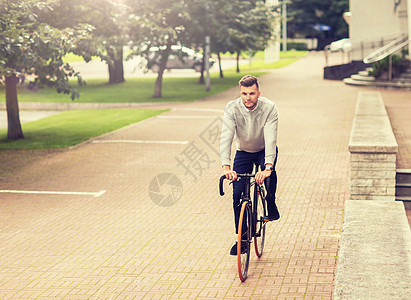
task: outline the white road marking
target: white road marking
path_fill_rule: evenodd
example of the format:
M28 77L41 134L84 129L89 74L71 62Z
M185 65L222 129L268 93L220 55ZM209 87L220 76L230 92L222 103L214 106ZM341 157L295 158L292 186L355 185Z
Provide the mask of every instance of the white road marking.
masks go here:
M150 140L94 140L93 143L128 143L147 144L177 144L184 145L188 144L188 141L170 141Z
M104 194L107 190L102 190L98 192L79 192L59 191L36 191L16 190L0 190L0 193L6 193L25 194L44 194L63 195L77 195L94 196L95 198L99 197Z
M164 119L215 119L218 117L214 116L190 116L177 115L173 116L157 116L157 118Z
M194 111L205 112L212 112L223 113L224 111L224 109L220 109L204 108L183 108L179 107L181 108L176 108L176 110Z

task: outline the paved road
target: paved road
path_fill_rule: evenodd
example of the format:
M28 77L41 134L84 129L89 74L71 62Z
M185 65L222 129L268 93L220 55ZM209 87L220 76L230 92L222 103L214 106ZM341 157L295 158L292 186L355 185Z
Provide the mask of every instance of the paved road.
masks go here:
M32 194L0 193L0 299L62 298L71 299L231 299L331 299L343 218L344 201L348 198L349 155L347 148L358 89L339 82L322 80L323 55L312 54L285 68L261 77L262 94L275 101L279 110L278 206L282 216L280 220L269 224L265 252L261 259L252 256L248 280L244 283L239 282L236 269L236 259L228 254L235 237L233 225L230 192L220 198L217 193L217 180L220 175L219 159L215 149L221 115L227 101L233 99L238 94L237 87L196 103L178 104L168 113L130 126L69 150L53 154L32 163L17 173L0 181L0 190L71 192L67 194Z

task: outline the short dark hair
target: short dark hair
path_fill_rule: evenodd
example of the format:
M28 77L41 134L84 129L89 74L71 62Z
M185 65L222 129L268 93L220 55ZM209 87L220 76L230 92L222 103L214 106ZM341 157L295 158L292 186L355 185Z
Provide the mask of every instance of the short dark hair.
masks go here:
M259 89L259 79L257 77L250 75L246 75L242 77L239 82L239 86L248 87L253 86L254 84L258 87L256 88Z

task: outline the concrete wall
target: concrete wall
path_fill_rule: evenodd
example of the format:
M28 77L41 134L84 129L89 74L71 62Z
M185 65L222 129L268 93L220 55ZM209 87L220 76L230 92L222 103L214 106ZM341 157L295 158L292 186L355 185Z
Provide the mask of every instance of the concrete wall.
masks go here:
M409 0L393 1L395 0L350 0L350 10L352 14L350 19L349 32L350 39L355 43L362 41L373 41L381 40L382 37L397 36L403 33L407 33L409 28L407 13L407 5ZM352 60L361 60L363 59L362 55L366 55L373 51L372 46L363 50L356 49L352 54ZM376 45L374 49L375 50L381 45ZM399 3L397 7L395 7L395 2Z
M350 200L382 200L395 201L396 155L398 151L398 147L381 95L377 92L370 91L368 92L360 92L358 98L357 106L349 143L350 159Z

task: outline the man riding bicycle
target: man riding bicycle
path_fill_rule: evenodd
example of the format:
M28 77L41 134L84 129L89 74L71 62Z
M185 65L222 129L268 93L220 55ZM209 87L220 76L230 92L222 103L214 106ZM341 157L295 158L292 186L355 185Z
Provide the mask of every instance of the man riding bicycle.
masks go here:
M280 216L275 201L275 196L277 181L277 177L275 168L278 151L277 146L278 114L275 103L264 97L260 97L261 93L259 86L258 77L247 75L239 80L240 93L240 97L228 103L224 113L223 124L220 143L220 152L222 163L223 172L227 179L233 182L233 204L236 234L238 231L238 226L240 211L241 210L240 203L241 196L244 189L244 181L241 179L237 182L237 173L251 173L255 162L259 164L262 169L255 176L256 183L261 184L266 180L270 180L270 191L267 191L267 198L268 216L265 217L269 221L278 220ZM231 148L234 135L236 139L237 150L234 159L233 168L231 168ZM230 250L230 255L237 255L237 242Z

